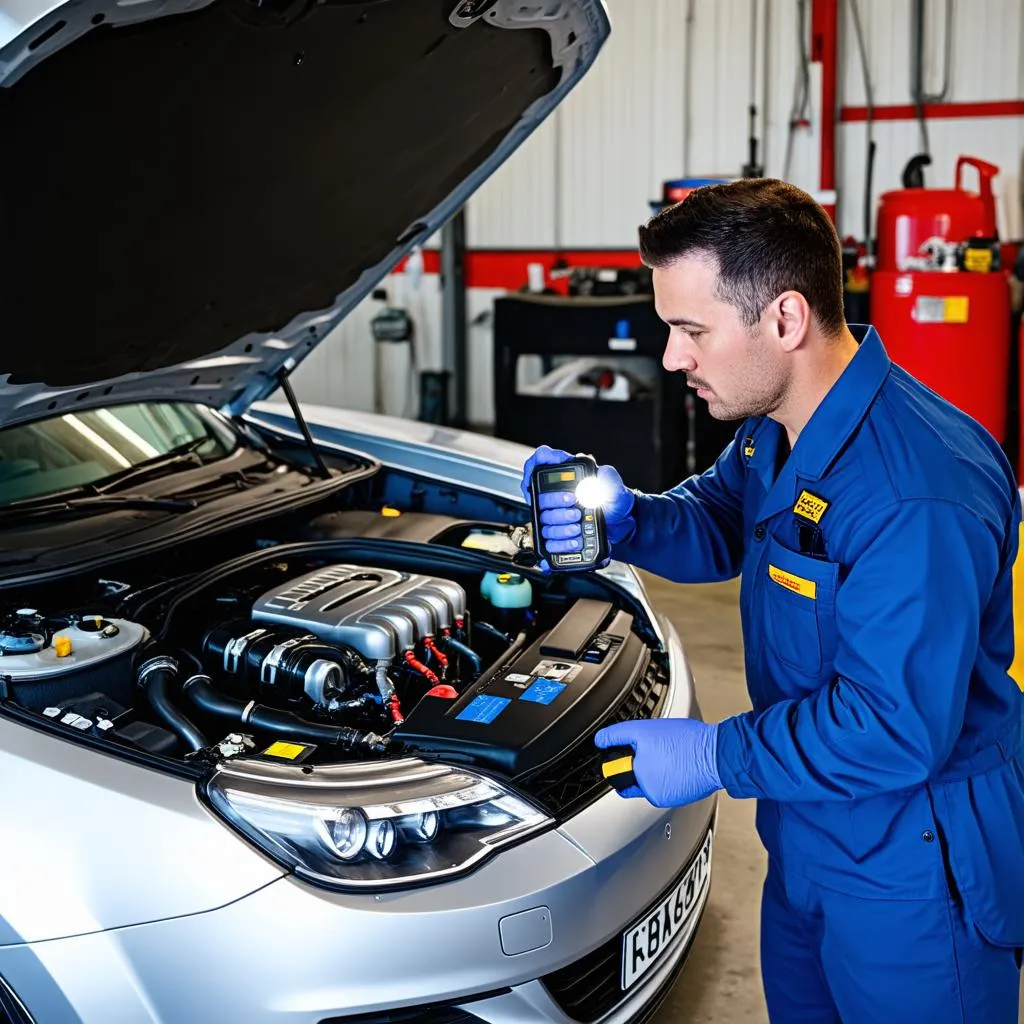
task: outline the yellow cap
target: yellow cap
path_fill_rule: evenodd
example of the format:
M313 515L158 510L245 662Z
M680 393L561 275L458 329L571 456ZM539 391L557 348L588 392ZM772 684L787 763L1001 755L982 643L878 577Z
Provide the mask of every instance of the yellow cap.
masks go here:
M384 506L381 511L381 514L386 517L397 517L402 514L400 510L389 506Z
M72 643L70 638L66 636L56 636L53 642L57 657L68 657L72 652Z

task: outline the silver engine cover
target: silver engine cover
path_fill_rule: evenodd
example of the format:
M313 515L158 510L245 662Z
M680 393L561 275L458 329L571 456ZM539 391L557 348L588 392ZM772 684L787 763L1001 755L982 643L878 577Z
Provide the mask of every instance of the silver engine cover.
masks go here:
M327 642L345 644L370 660L386 660L414 647L427 636L433 636L465 614L466 596L462 586L447 580L364 566L336 565L311 572L262 595L254 605L252 615L256 621L271 622L306 630Z

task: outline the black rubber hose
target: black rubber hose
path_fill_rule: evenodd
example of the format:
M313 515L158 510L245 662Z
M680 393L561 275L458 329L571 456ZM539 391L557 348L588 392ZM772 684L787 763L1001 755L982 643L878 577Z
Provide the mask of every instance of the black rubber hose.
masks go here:
M178 676L178 665L171 657L157 656L144 663L139 670L138 677L139 686L145 691L150 706L159 719L193 751L199 750L208 746L208 742L199 729L181 712L174 706L171 695Z
M486 621L476 621L474 620L472 624L473 628L482 631L503 642L507 645L512 643L512 638Z
M477 676L482 672L482 662L480 657L467 645L462 643L454 638L450 636L445 639L445 644L448 649L455 652L471 661L473 669L474 675Z
M188 699L207 714L230 719L260 732L334 746L349 752L357 750L374 753L383 753L387 746L386 741L377 734L364 732L348 727L312 722L290 712L229 698L216 690L208 676L197 674L186 681L183 690Z

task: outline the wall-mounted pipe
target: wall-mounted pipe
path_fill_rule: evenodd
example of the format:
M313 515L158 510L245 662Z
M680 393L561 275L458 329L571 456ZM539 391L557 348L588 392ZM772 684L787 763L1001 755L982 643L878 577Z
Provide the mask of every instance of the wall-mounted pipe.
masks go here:
M819 186L822 192L834 192L836 185L836 138L838 59L838 0L812 0L811 14L812 60L821 64L822 76L820 134L820 173Z

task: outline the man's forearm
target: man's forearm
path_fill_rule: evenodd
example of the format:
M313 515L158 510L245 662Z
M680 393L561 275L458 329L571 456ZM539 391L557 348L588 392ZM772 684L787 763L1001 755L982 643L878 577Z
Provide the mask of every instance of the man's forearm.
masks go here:
M743 556L743 531L742 510L738 505L720 504L700 493L699 477L694 477L671 491L659 495L637 493L632 512L632 526L626 538L612 542L612 557L671 580L679 582L713 582L732 578L739 574Z

